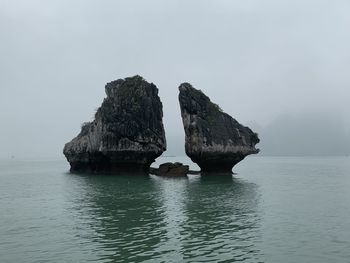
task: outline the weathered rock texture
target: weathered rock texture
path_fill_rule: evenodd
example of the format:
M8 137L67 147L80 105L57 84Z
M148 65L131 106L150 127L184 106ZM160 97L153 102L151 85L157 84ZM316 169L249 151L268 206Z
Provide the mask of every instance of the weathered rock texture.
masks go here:
M173 163L169 162L168 163L164 163L159 166L159 168L150 168L150 173L155 175L162 176L186 176L189 172L189 167L188 165L184 165L181 163L177 162Z
M182 117L185 133L185 146L186 154L191 158L193 162L197 163L201 169L203 173L232 173L232 167L242 160L248 155L257 153L260 151L254 147L259 141L257 134L253 132L247 127L243 126L230 116L222 111L219 106L211 102L209 98L201 91L194 88L189 83L182 83L179 88L179 99Z
M120 171L135 172L147 172L152 162L166 150L166 145L165 134L162 119L163 115L162 108L162 104L158 95L158 90L156 86L147 82L141 76L135 76L129 78L116 80L106 84L105 89L107 96L98 110L97 110L94 121L83 124L80 134L70 142L65 145L63 152L71 166L71 171L106 172L116 172Z

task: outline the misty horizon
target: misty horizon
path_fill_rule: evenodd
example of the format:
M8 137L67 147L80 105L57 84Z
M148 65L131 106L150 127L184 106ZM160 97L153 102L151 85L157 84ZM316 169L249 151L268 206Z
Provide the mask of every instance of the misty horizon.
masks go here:
M178 101L178 86L183 82L188 82L205 93L227 113L259 134L261 141L257 146L261 151L261 155L348 155L350 151L349 93L350 79L348 72L350 39L348 28L350 21L347 11L350 6L348 1L311 1L307 2L270 0L263 3L253 0L241 2L221 1L213 3L209 1L179 1L171 3L159 1L129 1L123 4L118 1L107 1L102 4L91 1L12 2L7 0L0 3L0 31L2 35L1 49L0 114L2 129L0 140L0 158L40 158L44 157L63 158L62 151L64 144L79 133L81 124L90 120L105 96L104 85L113 80L138 74L157 86L163 104L164 122L169 149L163 155L184 155L184 134Z

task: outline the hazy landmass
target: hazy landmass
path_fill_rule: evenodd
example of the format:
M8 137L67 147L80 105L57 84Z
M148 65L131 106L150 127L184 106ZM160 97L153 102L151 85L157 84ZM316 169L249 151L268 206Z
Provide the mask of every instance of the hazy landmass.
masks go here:
M259 145L261 149L261 154L266 155L294 155L298 156L307 155L349 155L350 151L350 134L341 118L327 113L305 113L297 115L283 115L274 120L268 125L265 127L258 128L261 139L261 143Z

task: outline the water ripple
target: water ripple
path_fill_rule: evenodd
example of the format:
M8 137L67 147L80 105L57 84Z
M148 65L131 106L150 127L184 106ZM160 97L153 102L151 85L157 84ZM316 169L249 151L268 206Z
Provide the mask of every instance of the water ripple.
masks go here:
M80 226L77 230L80 239L85 239L95 251L99 251L101 262L226 262L254 260L260 253L257 245L260 240L258 203L259 197L256 185L229 177L202 178L194 177L187 179L167 179L155 177L90 177L82 176L75 178L80 184L79 195L73 195L75 200L69 200L72 206L68 208L75 225Z

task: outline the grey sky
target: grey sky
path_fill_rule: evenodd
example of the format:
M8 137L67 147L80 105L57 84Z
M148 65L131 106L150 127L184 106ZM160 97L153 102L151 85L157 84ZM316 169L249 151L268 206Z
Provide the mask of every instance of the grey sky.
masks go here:
M350 2L346 0L323 1L319 0L249 0L147 1L140 0L110 1L34 0L30 1L0 0L0 119L1 123L0 158L6 158L13 154L20 157L42 157L61 156L63 145L78 133L82 122L90 120L105 95L104 90L105 83L112 80L138 74L157 85L164 108L164 121L168 138L177 137L182 145L183 131L177 97L179 84L186 81L201 89L227 112L244 124L254 123L264 128L284 114L301 115L305 112L315 113L330 112L349 126L350 62Z

